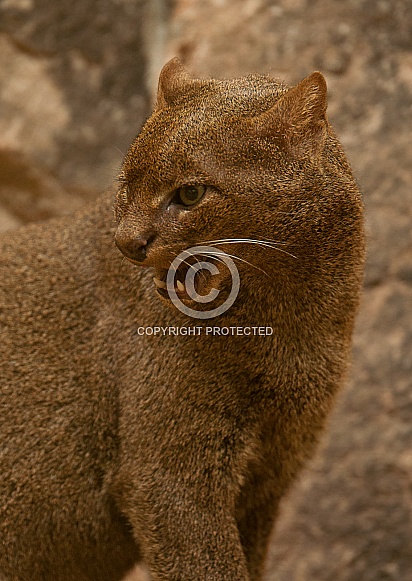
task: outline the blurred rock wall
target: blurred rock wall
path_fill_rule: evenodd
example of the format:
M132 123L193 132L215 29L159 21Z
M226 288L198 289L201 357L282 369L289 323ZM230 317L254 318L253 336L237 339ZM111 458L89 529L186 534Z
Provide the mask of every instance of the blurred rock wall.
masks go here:
M341 395L319 453L285 503L274 537L266 579L282 581L341 581L412 580L412 176L411 164L412 94L412 3L408 0L176 0L172 1L94 0L51 2L47 0L0 0L0 229L70 211L111 184L125 150L147 115L160 66L169 57L178 55L194 75L226 77L255 72L269 73L293 84L317 68L326 75L329 91L329 117L346 149L366 202L369 253L363 303L354 340L354 361L348 388Z
M125 151L149 112L153 67L163 55L163 31L168 12L166 3L147 0L58 0L0 0L0 229L70 211L94 196L112 183Z

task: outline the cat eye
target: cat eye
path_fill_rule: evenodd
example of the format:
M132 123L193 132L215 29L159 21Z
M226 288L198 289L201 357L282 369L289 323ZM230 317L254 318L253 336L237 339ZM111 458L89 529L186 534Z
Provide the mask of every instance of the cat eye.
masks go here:
M204 195L206 193L207 187L203 185L185 185L187 186L182 186L177 190L173 201L178 204L186 206L191 206L197 203Z

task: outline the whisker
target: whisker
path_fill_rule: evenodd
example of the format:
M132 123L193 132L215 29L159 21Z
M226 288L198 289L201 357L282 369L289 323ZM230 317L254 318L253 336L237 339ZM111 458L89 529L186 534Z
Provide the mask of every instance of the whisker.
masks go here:
M226 265L225 261L223 259L218 257L218 255L204 253L201 255L207 258L214 259L218 262L224 265Z
M189 268L193 265L186 260L188 259L183 259L182 262L188 266Z
M272 245L279 245L279 244L283 245L287 243L264 238L260 239L240 238L222 238L224 239L211 240L206 242L212 243L217 242L246 242L259 243L261 242L266 243Z
M283 244L285 243L274 242L267 240L242 239L241 239L222 239L218 240L210 240L202 243L204 244L208 244L217 246L223 244L230 244L245 243L254 244L273 249L277 250L290 256L296 259L298 258L296 256L283 249L278 247L278 244Z
M188 266L189 270L193 265L186 259L182 259L182 263L183 263ZM204 277L205 281L206 280L206 276L205 275L202 271L204 269L199 269L200 275ZM193 256L198 263L200 263L200 262L196 256L197 255L191 254L188 256ZM177 272L177 268L174 272L176 273Z
M236 259L258 270L264 274L269 278L270 278L269 274L264 270L251 263L250 262L235 255L224 252L225 253L216 253L210 252L206 253L200 253L198 254L203 254L212 258L217 258L220 256L228 256L234 259ZM224 260L220 259L220 262L225 263Z
M218 257L220 256L219 254L215 254L211 253L210 254L206 253L202 253L202 255L208 258L212 258L217 260L218 262L222 264L226 264L224 260L221 258ZM223 257L223 254L222 255Z
M200 270L199 268L198 274L199 272L202 277L203 275L203 277L206 282L206 276L203 272L204 269L202 267ZM196 255L194 255L195 258L198 264L201 264L200 260L198 259Z
M126 154L116 146L114 145L111 146L115 149L121 154L122 158L124 158Z

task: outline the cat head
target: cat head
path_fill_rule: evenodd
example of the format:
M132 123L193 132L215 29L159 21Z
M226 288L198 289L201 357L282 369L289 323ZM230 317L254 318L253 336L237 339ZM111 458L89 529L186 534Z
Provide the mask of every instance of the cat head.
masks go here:
M167 297L164 287L166 274L175 257L184 250L199 245L212 247L233 256L243 277L263 277L275 272L297 271L297 254L308 256L308 248L319 257L325 250L321 232L334 230L333 223L342 174L347 183L351 182L350 170L326 119L326 84L322 75L316 71L292 89L266 76L253 75L231 80L197 79L191 77L176 58L165 65L161 72L155 109L126 155L120 175L120 186L115 207L117 223L116 245L133 264L154 268L159 293ZM190 264L199 261L198 257L182 262L177 277L181 285L176 289L182 299L189 300L182 283ZM196 277L198 293L206 292L212 283L210 271ZM224 287L228 274L222 265L219 275L213 275L213 286ZM221 257L212 253L207 259L221 266Z

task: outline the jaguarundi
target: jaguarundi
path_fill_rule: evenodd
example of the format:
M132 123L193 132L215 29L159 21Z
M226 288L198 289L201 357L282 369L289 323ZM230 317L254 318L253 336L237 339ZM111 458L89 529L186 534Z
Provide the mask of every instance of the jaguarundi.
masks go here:
M3 581L120 581L138 561L145 562L154 581L260 581L270 536L280 501L313 451L336 393L344 381L350 355L352 331L361 288L364 256L363 205L347 159L326 117L326 83L317 71L292 88L260 74L227 80L193 78L175 58L161 71L156 107L124 158L116 196L111 191L76 214L4 233L0 239L0 385L1 389L0 514L0 576ZM231 295L235 278L238 282L235 298Z

